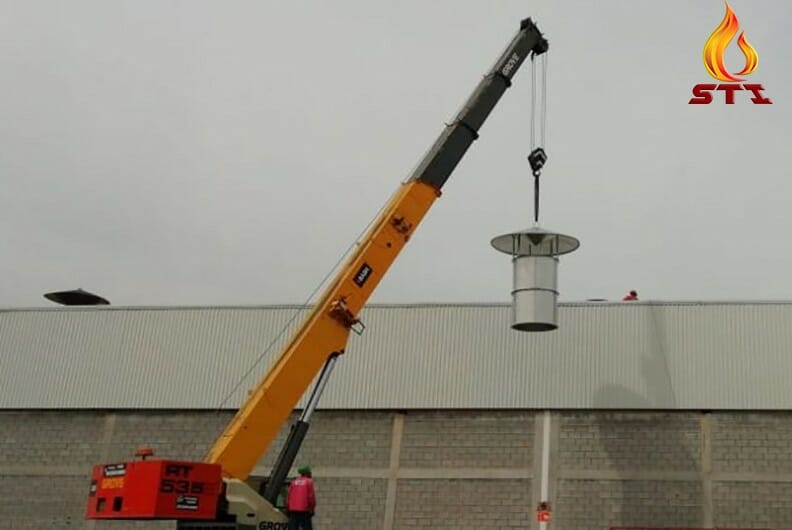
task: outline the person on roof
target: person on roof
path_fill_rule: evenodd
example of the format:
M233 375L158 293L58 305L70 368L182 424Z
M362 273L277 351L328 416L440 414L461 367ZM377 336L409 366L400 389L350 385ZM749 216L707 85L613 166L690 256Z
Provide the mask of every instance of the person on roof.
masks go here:
M622 301L637 301L638 299L638 295L637 291L633 290L632 289L629 293L622 298Z
M286 505L289 517L289 526L290 530L313 530L312 521L316 506L316 499L314 485L310 466L306 465L299 468L298 472L300 476L292 481L287 492Z

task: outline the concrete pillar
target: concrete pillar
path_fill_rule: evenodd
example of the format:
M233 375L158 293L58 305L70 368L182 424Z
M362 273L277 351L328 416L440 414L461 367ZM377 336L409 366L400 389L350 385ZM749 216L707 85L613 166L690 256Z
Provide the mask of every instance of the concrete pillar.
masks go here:
M534 418L534 440L532 482L532 500L531 513L532 521L529 527L535 530L551 530L553 526L552 516L549 523L541 523L536 520L535 515L538 504L543 500L548 501L552 513L555 506L555 499L558 462L558 449L560 433L559 418L550 411L545 411L537 411Z
M404 429L405 414L401 413L395 413L393 421L393 425L390 456L387 480L388 480L386 493L384 517L382 526L383 530L393 530L394 526L399 465L402 438Z
M701 415L700 424L701 429L700 433L701 447L700 461L701 465L702 495L702 526L706 528L714 528L713 499L712 460L712 423L710 413L705 412Z

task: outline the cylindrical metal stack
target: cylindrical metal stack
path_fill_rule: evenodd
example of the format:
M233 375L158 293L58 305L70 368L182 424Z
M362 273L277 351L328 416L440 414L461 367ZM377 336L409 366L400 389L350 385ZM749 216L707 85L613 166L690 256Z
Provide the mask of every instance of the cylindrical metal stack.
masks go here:
M513 258L513 284L512 299L513 319L512 328L521 331L545 331L557 328L557 319L556 304L558 295L557 286L557 271L558 259L552 256L518 256Z
M554 330L558 328L557 315L558 284L557 277L558 260L557 256L572 252L579 247L579 241L573 237L548 231L535 227L524 231L498 236L492 240L492 246L502 252L512 255L513 267L512 312L512 328L519 331L533 332Z

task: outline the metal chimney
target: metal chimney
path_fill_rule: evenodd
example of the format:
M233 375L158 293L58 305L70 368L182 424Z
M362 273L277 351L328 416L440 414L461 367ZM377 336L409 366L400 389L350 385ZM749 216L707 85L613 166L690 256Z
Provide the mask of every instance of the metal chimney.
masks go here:
M513 267L512 312L513 316L512 328L519 331L534 332L557 330L557 300L558 296L557 277L558 256L575 251L580 245L579 240L571 236L548 231L538 227L534 227L522 231L498 236L490 242L497 251L512 255Z

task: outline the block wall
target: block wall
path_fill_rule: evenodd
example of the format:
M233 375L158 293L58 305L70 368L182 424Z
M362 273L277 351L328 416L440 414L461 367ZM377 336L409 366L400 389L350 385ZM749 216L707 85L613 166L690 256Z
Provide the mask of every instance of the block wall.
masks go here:
M757 528L792 529L792 412L742 412L467 411L318 411L296 465L309 462L315 470L319 507L314 523L317 530L505 529L539 529L534 510L542 496L551 503L552 517L545 530L605 529L610 527ZM174 529L173 523L95 522L83 520L90 468L94 463L128 459L140 444L152 445L160 457L201 459L232 416L230 412L175 411L0 411L0 530L123 529ZM285 426L272 448L263 457L253 474L266 476L289 429Z

